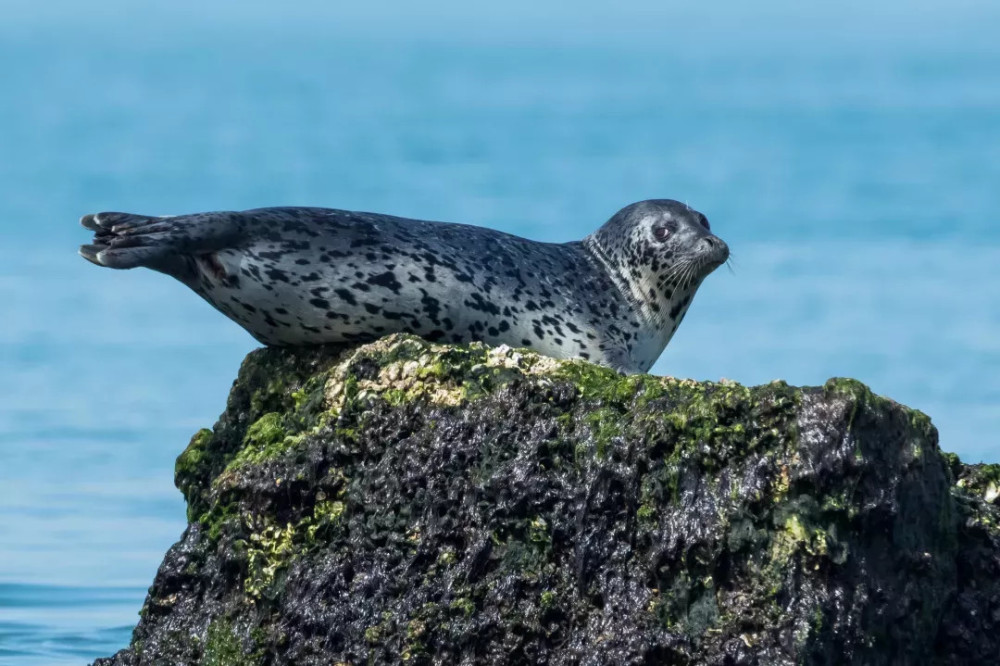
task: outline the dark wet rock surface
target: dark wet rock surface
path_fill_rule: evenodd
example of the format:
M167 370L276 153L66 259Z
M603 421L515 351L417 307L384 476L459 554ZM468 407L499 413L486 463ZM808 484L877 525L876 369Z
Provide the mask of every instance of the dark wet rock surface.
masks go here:
M883 398L852 380L832 380L822 387L795 388L779 382L757 387L618 374L587 363L555 361L517 350L438 346L410 337L396 336L356 349L259 350L248 356L215 430L199 432L178 460L176 482L188 501L190 526L168 553L155 578L129 648L98 664L602 664L990 664L1000 657L1000 466L968 466L939 451L936 431L925 415Z

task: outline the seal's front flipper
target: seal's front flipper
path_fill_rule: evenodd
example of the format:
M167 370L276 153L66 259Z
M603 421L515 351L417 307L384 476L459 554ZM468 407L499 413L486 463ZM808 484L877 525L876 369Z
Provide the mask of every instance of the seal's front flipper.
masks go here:
M169 273L175 273L179 264L197 255L209 253L225 247L238 237L242 224L239 214L230 213L215 213L168 217L159 217L113 212L106 212L83 216L81 225L95 232L93 243L80 246L79 252L84 258L98 265L118 269L126 269L142 266Z

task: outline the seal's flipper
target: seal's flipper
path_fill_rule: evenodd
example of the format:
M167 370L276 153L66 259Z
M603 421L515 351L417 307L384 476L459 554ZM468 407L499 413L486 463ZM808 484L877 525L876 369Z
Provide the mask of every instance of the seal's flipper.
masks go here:
M242 225L238 213L213 213L172 217L157 217L115 212L106 212L83 216L81 225L95 232L93 242L80 247L79 252L84 258L98 265L118 269L127 269L142 266L173 274L182 259L212 252L225 247L237 237Z

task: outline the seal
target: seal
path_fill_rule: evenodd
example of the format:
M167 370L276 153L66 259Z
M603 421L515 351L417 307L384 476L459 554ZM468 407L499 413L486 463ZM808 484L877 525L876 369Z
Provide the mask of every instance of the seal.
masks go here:
M110 212L84 216L80 224L96 233L92 243L80 247L80 255L98 265L118 269L146 267L177 278L265 345L303 345L369 341L394 332L411 332L429 340L458 343L472 341L531 348L552 357L589 359L628 374L648 371L679 326L702 280L729 257L728 245L712 233L706 216L674 200L648 200L626 206L584 240L558 244L537 242L485 228L334 209L286 207L159 217Z

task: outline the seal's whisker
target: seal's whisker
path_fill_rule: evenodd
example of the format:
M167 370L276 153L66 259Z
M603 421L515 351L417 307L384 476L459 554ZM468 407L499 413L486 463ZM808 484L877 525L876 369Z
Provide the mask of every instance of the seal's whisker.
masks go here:
M676 270L671 271L670 276L670 282L680 287L684 286L684 274L687 270L687 264L681 264L677 266Z
M666 272L665 275L665 280L668 282L675 282L677 276L678 276L680 268L684 265L681 263L672 265Z
M693 264L693 262L689 261L682 266L682 269L678 278L678 284L682 289L686 289L688 286L689 275Z
M687 274L692 263L689 259L678 265L676 280L678 285L682 288L686 286Z
M672 266L668 274L671 280L680 283L684 281L680 279L689 268L694 263L694 259L689 258L679 260L678 263Z
M693 284L698 273L700 269L700 262L692 262L688 270L686 277L686 282L689 289Z

